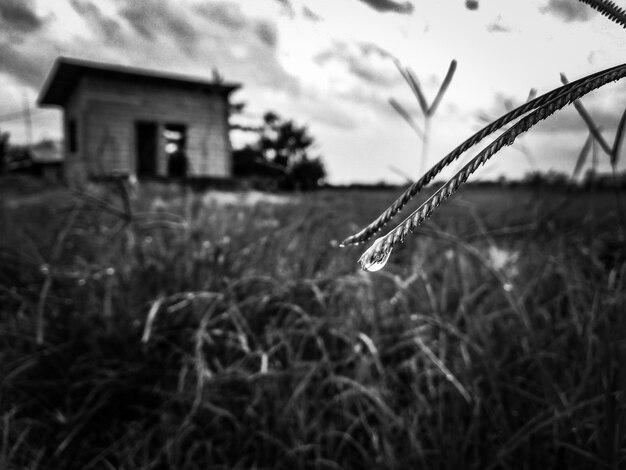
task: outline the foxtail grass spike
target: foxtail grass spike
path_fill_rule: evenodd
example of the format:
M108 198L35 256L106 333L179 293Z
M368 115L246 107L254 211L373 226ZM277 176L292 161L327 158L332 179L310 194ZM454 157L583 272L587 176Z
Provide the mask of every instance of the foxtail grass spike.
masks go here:
M442 83L436 96L431 105L428 109L427 114L429 116L433 116L435 113L439 105L453 78L457 65L456 60L452 60L446 75Z
M626 11L622 8L618 7L615 3L609 0L578 0L588 5L592 8L598 11L603 15L625 28L626 28Z
M398 70L401 75L407 83L416 97L419 103L421 109L424 114L426 114L428 107L427 102L417 79L414 75L409 69L404 67L401 62L395 58L394 63Z
M445 168L459 158L463 153L489 135L501 128L505 125L532 110L541 107L560 95L569 93L573 89L584 83L593 81L600 77L622 69L623 65L598 72L577 80L531 100L497 119L484 127L461 144L437 163L403 193L377 218L359 232L348 237L339 246L357 245L366 242L394 217L401 209Z
M422 91L422 87L414 72L410 69L406 69L406 76L412 89L420 104L420 106L424 115L428 115L428 103Z
M359 261L361 266L376 265L387 258L394 246L404 241L405 237L417 227L431 216L441 203L455 194L460 186L482 165L486 162L503 147L512 144L518 136L526 132L532 127L555 112L595 89L599 88L609 82L618 80L626 76L626 63L616 68L609 69L592 79L588 77L565 93L558 94L556 97L521 119L468 162L462 169L401 223L386 235L377 239L371 247L363 253Z

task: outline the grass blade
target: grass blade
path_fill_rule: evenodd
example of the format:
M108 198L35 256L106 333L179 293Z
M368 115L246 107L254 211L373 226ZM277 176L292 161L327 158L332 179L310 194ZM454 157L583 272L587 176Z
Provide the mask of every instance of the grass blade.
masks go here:
M576 163L572 176L575 180L579 174L583 166L591 149L593 141L593 135L590 133L582 148Z
M422 91L418 80L414 73L408 68L405 69L399 61L394 61L396 66L405 80L408 84L415 95L419 103L422 112L426 115L428 110L428 105L425 97Z
M428 105L425 96L422 91L421 86L417 77L411 69L407 69L407 76L409 79L410 84L420 104L420 106L424 114L427 115L428 109Z
M614 142L611 154L611 166L616 169L619 158L624 137L624 131L626 127L626 109L625 109L620 120Z
M420 337L415 337L414 341L430 361L434 363L437 368L441 371L444 376L457 390L462 396L468 404L472 403L472 398L470 394L467 390L454 375L450 370L423 341Z
M434 115L439 105L453 78L457 65L456 60L452 60L446 75L433 102L427 112L427 116L431 116Z

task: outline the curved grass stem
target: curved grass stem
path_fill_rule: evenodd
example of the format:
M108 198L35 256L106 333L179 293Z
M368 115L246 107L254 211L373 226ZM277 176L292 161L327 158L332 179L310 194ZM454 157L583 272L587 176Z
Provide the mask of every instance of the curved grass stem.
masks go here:
M362 267L377 263L382 259L388 257L389 253L396 244L403 242L407 235L432 215L442 202L454 195L458 189L469 177L473 173L503 147L512 144L518 136L526 132L532 127L568 104L596 89L610 82L618 80L626 76L626 64L624 64L574 82L576 84L559 93L549 93L537 99L552 95L552 99L542 103L536 110L522 118L472 159L453 177L436 191L432 196L395 228L386 235L376 240L374 244L363 254L359 261Z
M512 121L535 109L543 107L552 100L562 95L568 94L571 90L585 83L590 82L621 69L623 64L600 72L595 73L560 87L527 102L502 116L486 126L466 140L432 167L419 179L415 182L400 196L378 217L359 232L346 238L339 246L357 245L366 242L394 217L402 208L445 168L456 160L466 151L486 137Z

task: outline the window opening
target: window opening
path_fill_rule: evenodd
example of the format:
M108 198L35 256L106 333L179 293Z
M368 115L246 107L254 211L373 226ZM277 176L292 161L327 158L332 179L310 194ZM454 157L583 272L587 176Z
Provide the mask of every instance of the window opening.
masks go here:
M183 177L187 176L188 170L188 164L186 148L187 136L187 126L182 124L165 124L163 134L165 141L165 151L168 163L168 176L173 177Z

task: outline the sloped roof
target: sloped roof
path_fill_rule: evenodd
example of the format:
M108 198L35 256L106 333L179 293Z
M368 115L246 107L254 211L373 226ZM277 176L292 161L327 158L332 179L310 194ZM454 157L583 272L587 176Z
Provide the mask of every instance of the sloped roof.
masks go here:
M228 94L239 88L241 84L204 80L199 78L182 75L165 73L152 70L95 62L63 57L59 57L55 62L43 86L38 98L38 104L43 105L64 106L82 77L89 76L137 83L166 86L181 89L194 89L216 93Z

